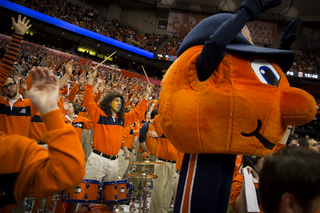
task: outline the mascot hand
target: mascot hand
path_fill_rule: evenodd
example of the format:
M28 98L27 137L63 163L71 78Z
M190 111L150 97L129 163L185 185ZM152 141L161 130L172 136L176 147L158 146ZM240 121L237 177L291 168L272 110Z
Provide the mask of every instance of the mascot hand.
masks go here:
M249 21L253 21L258 18L261 13L269 9L277 6L281 4L282 2L282 0L246 0L241 4L240 9L243 7L248 9L252 14L252 15Z
M285 31L281 39L278 49L291 50L292 46L292 45L297 38L297 31L299 26L301 25L302 21L298 16L294 21L292 21Z

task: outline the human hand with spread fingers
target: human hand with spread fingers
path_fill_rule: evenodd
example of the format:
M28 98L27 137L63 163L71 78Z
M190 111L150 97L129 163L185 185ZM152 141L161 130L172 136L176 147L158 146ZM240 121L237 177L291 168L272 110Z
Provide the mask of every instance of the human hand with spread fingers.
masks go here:
M59 100L59 83L57 77L51 74L48 68L44 68L38 67L36 69L32 69L31 72L33 80L33 87L31 88L29 92L29 96L32 102L38 109L41 114L45 114L46 113L54 110L59 109L58 104L57 104Z
M25 17L21 20L21 15L19 15L17 21L17 23L13 17L12 18L12 25L14 26L15 32L16 33L23 36L28 30L32 25L28 23L31 21Z

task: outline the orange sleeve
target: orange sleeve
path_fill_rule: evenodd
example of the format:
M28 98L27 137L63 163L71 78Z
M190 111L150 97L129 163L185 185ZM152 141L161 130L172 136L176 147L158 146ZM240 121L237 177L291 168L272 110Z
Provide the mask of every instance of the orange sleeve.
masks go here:
M93 129L93 123L91 119L85 119L84 122L84 129Z
M285 148L286 146L286 144L285 144L277 143L279 144L275 144L277 145L273 148L272 153L276 153L277 152L281 149Z
M181 168L184 156L184 153L179 152L178 155L178 157L176 163L176 169L180 171L181 171Z
M127 141L128 135L129 135L132 128L130 124L129 126L125 127L123 133L121 145L121 147L127 146L127 142L129 141Z
M237 213L236 203L237 199L239 196L242 188L243 182L243 176L240 174L238 174L233 180L231 188L230 196L229 197L231 205L235 213Z
M2 87L5 83L7 79L7 77L10 73L13 67L15 60L16 62L17 57L20 47L23 36L20 35L15 33L15 34L12 35L12 39L8 48L8 49L3 57L1 62L0 65L0 87Z
M66 110L64 108L63 103L64 101L62 96L60 96L60 100L58 102L58 106L60 109L63 115L66 115Z
M133 110L132 112L126 113L125 114L125 123L124 127L128 126L128 125L132 124L136 121L139 120L139 119L144 112L145 107L148 101L145 99L143 99Z
M235 164L234 168L233 179L239 174L239 169L242 162L242 155L237 155L236 157Z
M135 136L139 136L139 132L140 128L138 124L140 122L135 122L134 130L134 134Z
M67 85L63 87L60 91L62 94L67 94L68 92L68 90Z
M80 85L79 84L75 84L72 89L71 89L69 93L68 100L73 102L74 101L77 94L79 90Z
M25 96L24 90L21 86L18 92L19 92L19 94L23 95L24 98Z
M156 132L159 138L163 133L161 129L160 126L158 119L158 115L156 115L153 122Z
M94 97L94 102L96 103L100 100L101 94L99 91L98 94L97 93Z
M93 96L93 85L89 85L87 84L85 88L84 94L83 97L83 104L90 116L93 122L93 123L97 123L100 117L100 113L101 111L100 109L94 101Z
M0 133L1 154L4 160L0 162L1 172L9 174L12 173L18 173L14 184L14 188L13 192L15 200L18 201L25 197L45 197L69 188L77 184L81 183L85 174L85 167L84 156L80 140L72 126L65 124L62 118L60 110L55 110L42 115L42 119L45 123L47 130L41 140L49 145L48 149L39 146L36 141L19 135L8 135L4 133ZM37 187L40 182L42 187Z

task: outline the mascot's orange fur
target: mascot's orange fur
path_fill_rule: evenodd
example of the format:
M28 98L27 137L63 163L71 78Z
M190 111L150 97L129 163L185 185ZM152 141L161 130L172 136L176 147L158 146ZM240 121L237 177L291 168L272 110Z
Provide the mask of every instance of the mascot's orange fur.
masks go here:
M290 86L284 73L272 59L258 56L246 59L240 54L227 53L217 70L206 81L200 82L197 75L195 63L197 58L201 51L203 46L196 46L189 49L180 56L170 68L163 79L162 84L159 115L161 126L167 137L180 152L187 153L213 153L254 155L262 157L270 153L272 148L280 141L288 125L301 125L312 120L316 113L316 104L314 98L305 91ZM252 67L252 62L259 59L264 61L280 75L280 79L278 87L266 84L260 81ZM258 133L270 142L271 149L266 148L255 136L249 137L243 136L243 133L250 133L257 129L258 119L263 125Z

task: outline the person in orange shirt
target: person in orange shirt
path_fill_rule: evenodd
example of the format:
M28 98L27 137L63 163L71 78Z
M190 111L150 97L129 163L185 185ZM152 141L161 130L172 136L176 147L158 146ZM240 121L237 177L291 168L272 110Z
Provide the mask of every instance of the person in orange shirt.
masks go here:
M91 119L83 103L83 96L84 92L82 84L85 82L84 76L81 76L79 80L73 87L70 92L68 99L70 101L76 101L80 106L80 110L78 114L79 119L81 117L85 119ZM91 145L93 134L93 130L91 129L83 129L81 139L85 156L86 162L89 157L92 151L92 143ZM101 91L99 86L99 93L94 97L94 101L97 103L101 96L102 91ZM76 96L77 94L77 100L75 100Z
M15 203L26 197L34 197L41 198L52 195L56 193L74 186L78 184L82 181L85 174L85 164L80 141L77 136L77 134L73 128L63 122L62 115L57 103L59 99L58 92L58 80L55 76L51 75L49 69L39 67L31 71L33 76L34 84L33 88L29 91L29 96L33 103L38 109L46 126L47 132L43 135L42 140L49 145L48 149L39 146L36 141L20 135L9 135L4 132L0 132L0 179L5 180L0 183L0 212L12 212ZM7 73L0 69L0 87L6 82L6 77Z
M245 193L243 185L244 179L243 172L247 172L252 174L256 189L258 189L259 178L259 174L263 166L264 160L264 158L262 158L254 156L249 156L243 155L242 160L242 173L238 173L238 175L233 179L230 196L230 202L233 209L235 213L245 213L246 211L245 198ZM258 198L258 202L260 201Z
M145 152L149 153L150 157L149 156L149 161L155 162L157 159L156 153L157 153L158 140L158 136L156 132L155 128L153 124L154 119L157 114L157 110L153 110L151 113L149 112L146 113L146 120L148 120L150 115L150 120L144 123L139 132L139 141L140 143L137 155L137 161L139 162L143 161L142 155L144 151ZM137 196L139 195L140 181L139 179L133 179L133 183L134 189L133 194ZM153 173L154 166L150 165L148 168L148 173ZM141 172L142 167L141 165L137 165L136 172Z
M156 130L153 123L154 123L154 119L157 114L157 110L153 110L150 115L150 121L144 123L139 132L139 139L140 145L137 153L141 153L141 162L142 160L142 152L146 152L150 154L150 161L154 161L155 162L157 158L156 156L158 144L158 136L156 132ZM154 168L150 168L150 172L152 172ZM139 158L138 156L138 160L139 162Z
M72 102L67 102L63 104L68 115L64 116L64 120L65 122L70 124L74 127L78 134L80 141L81 139L83 129L93 129L93 125L92 120L87 119L83 117L78 116L78 114L80 110L80 106L78 103Z
M41 118L40 112L36 112L32 118L31 117L30 126L28 137L37 141L38 141L38 144L46 148L49 146L42 141L41 140L42 136L46 130L45 125ZM60 78L59 83L59 88L63 87L66 83L68 79L72 73L72 67L73 61L69 61L67 65L66 66L66 73ZM30 89L32 85L29 85L29 87Z
M151 196L150 208L150 212L159 213L168 212L173 193L172 186L172 182L174 175L176 172L176 161L178 157L178 152L166 137L161 129L158 119L158 116L156 116L153 123L155 127L156 132L159 137L158 140L157 154L158 160L155 162L161 162L166 164L155 165L154 170L154 174L159 177L153 181L153 190Z
M120 93L112 92L108 93L103 99L101 103L101 109L97 106L93 99L93 83L97 73L97 69L93 68L89 75L89 78L85 90L83 100L84 105L88 112L94 124L93 147L94 147L93 151L89 157L86 166L86 179L91 179L101 181L114 181L117 179L118 157L117 155L120 149L124 128L138 120L140 116L143 112L152 89L148 87L143 100L139 104L131 113L124 113L125 109L125 103L123 97Z
M138 122L135 122L135 123L124 128L124 131L122 139L121 148L118 154L118 159L119 163L118 170L118 174L122 180L126 177L128 171L130 170L129 165L129 160L133 161L133 158L132 158L134 154L132 152L135 147L134 144L135 142L138 138L139 131ZM128 113L132 110L130 106L126 106L126 113Z
M17 134L25 136L28 136L29 129L30 123L30 119L34 114L37 110L35 106L31 103L30 99L24 99L18 92L18 85L16 81L13 77L8 77L9 74L17 57L23 36L25 33L31 26L26 18L26 16L21 22L21 16L19 15L17 23L12 17L12 23L15 30L15 34L13 34L12 39L10 45L1 62L0 66L1 72L6 73L1 77L6 79L6 83L2 84L1 90L5 97L0 96L0 131L4 132L8 134Z

